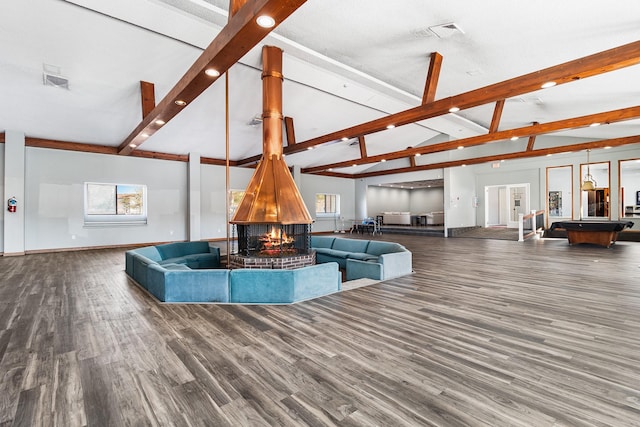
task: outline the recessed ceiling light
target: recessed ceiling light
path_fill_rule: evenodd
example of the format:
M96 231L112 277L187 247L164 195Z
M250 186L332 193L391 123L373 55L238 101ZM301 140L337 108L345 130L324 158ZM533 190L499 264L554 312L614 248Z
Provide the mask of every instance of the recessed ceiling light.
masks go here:
M160 126L165 124L165 121L164 121L160 119L159 119L155 121L155 124L160 125Z
M458 146L457 149L460 150L464 149L464 146Z
M275 20L271 16L265 15L260 15L256 20L257 24L261 27L266 28L271 28L276 25L275 24Z
M356 167L358 165L356 164L352 164L352 167Z
M343 141L347 141L350 139L348 137L344 137L340 139Z
M420 157L421 155L421 153L417 153L416 152L415 157Z
M141 136L145 138L146 138L150 135L146 133L142 133Z
M315 148L313 147L308 147L307 150L312 150Z
M386 162L386 159L381 159L381 162Z
M553 155L550 153L545 156L550 157Z
M500 162L505 162L505 160L503 159L501 159Z
M130 142L129 147L134 148L137 146L135 143L131 143Z
M588 126L592 127L595 127L600 126L601 123L596 123L598 122L594 123L593 123Z
M540 86L544 89L549 88L555 86L557 83L554 81L548 81L550 82L546 82Z
M187 102L183 100L177 100L176 99L175 104L179 106L183 106L187 105Z
M386 127L387 129L391 129L395 128L395 125L391 124Z
M449 110L450 113L454 113L460 111L460 108L458 107L451 107Z
M605 146L604 149L610 149L613 147L609 146Z
M515 141L519 139L519 138L518 136L514 136L510 138L511 141Z
M334 168L329 168L328 171L332 171L333 169Z
M466 164L462 164L461 167L466 167Z
M208 76L212 77L216 77L220 76L220 72L218 70L211 68L205 70L205 74Z

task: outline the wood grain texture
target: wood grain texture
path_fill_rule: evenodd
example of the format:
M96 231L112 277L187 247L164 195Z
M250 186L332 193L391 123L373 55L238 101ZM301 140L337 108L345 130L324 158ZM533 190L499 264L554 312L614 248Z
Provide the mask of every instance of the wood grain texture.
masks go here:
M640 426L640 244L620 241L608 249L590 245L570 246L565 239L529 240L523 243L500 240L393 235L388 233L375 239L400 242L413 251L415 274L288 306L252 306L158 303L125 277L123 250L107 249L0 258L0 425L80 425L351 426Z

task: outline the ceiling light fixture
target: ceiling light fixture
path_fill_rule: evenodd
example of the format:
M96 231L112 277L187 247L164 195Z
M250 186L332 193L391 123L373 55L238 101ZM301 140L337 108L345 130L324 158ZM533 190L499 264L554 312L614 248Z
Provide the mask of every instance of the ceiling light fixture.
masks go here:
M312 150L315 148L313 147L308 147L307 150Z
M554 81L548 81L550 82L546 82L540 86L544 89L549 88L555 86L557 83Z
M156 124L160 126L164 125L166 122L160 119L159 119L155 121L155 125Z
M391 129L395 128L395 125L393 124L391 124L386 127L387 129Z
M186 106L187 104L187 102L183 100L175 100L174 103L179 106Z
M416 152L415 157L420 157L421 155L421 153L417 153Z
M600 126L601 123L595 122L597 123L593 123L588 126L590 127L595 127Z
M613 147L611 146L607 146L603 147L605 150L610 149Z
M348 137L344 137L340 139L343 141L347 141L350 139Z
M464 149L464 146L458 146L457 149L460 150Z
M145 138L149 137L149 134L147 133L142 133L141 136Z
M450 113L454 113L460 111L460 108L458 107L452 107L448 110Z
M581 186L581 190L584 191L588 191L595 190L597 184L595 180L591 174L590 173L590 149L587 149L587 173L584 178Z
M256 23L261 27L266 28L271 28L275 26L275 20L271 16L265 15L261 15L256 19Z
M466 167L466 164L462 164L461 167Z
M381 162L386 162L386 159L381 159Z
M519 139L519 138L518 136L514 136L510 138L511 141L515 141Z
M136 144L135 143L131 143L130 142L129 147L134 148L136 147Z
M205 70L205 74L208 76L213 77L218 77L220 76L220 72L218 70L211 68Z

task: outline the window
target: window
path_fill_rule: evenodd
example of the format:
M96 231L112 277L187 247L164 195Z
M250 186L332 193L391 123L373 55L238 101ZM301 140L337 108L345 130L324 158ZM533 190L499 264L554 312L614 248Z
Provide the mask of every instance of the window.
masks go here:
M316 206L315 210L317 215L325 215L340 214L339 195L333 194L316 194Z
M89 225L112 224L146 224L147 220L146 201L146 186L142 185L114 184L102 183L85 183L85 205L84 216L85 224Z

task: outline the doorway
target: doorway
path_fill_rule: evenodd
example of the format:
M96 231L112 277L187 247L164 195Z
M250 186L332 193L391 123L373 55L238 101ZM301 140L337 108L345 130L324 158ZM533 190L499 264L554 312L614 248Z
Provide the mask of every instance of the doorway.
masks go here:
M529 211L529 183L524 184L517 184L497 186L485 186L485 227L495 227L518 228L518 224L519 214L527 214Z

